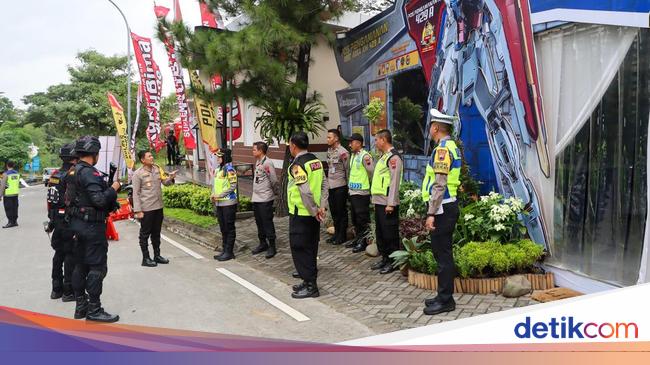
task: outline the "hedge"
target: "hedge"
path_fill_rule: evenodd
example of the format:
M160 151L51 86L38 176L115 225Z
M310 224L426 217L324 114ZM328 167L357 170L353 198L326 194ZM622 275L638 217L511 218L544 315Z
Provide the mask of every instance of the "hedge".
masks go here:
M214 204L210 199L211 192L210 188L205 187L193 184L176 184L178 185L167 186L163 188L163 200L165 208L176 208L189 209L201 215L214 215ZM252 210L252 204L251 199L245 196L240 196L239 199L238 211L248 211Z

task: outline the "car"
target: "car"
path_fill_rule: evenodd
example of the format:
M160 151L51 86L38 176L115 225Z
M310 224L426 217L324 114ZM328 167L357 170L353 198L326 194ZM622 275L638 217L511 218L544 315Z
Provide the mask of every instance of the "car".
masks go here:
M47 185L51 176L58 168L54 167L47 167L49 168L45 168L43 171L42 179L45 185Z

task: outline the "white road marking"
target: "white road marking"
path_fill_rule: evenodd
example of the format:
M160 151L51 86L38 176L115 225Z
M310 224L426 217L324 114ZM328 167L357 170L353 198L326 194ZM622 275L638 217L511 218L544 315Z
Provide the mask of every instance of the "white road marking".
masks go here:
M162 234L161 233L161 238L169 243L174 246L188 254L196 259L201 259L205 258L201 255L170 238Z
M308 321L310 318L289 306L258 287L230 271L224 268L216 268L217 271L243 286L267 302L299 322Z

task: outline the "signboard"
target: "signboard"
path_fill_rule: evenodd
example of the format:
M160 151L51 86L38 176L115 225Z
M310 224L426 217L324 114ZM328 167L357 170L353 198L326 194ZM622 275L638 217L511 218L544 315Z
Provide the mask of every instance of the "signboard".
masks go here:
M347 116L363 108L363 96L361 88L355 88L353 89L345 89L336 91L336 94L339 111L342 115Z
M594 0L586 1L564 0L530 0L531 18L533 24L537 24L556 21L560 21L627 26L650 28L650 2L638 0Z
M432 68L435 63L437 46L442 32L442 21L445 10L445 3L441 0L411 0L405 6L405 10L409 34L416 44L421 59L426 81L430 82Z
M419 58L418 51L414 51L398 56L380 64L379 63L377 77L383 77L402 70L419 65Z

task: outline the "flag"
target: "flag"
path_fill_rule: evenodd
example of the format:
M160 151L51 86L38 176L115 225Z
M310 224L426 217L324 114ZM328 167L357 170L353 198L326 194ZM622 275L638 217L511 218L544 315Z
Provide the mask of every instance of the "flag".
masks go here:
M175 88L177 104L179 112L179 115L183 130L183 136L184 144L186 149L195 149L196 145L195 140L190 127L190 110L186 95L186 89L181 66L177 59L172 38L165 28L166 37L163 42L166 48L168 55L168 62L171 69ZM157 5L154 9L157 16L160 14L164 16L169 12L169 9ZM156 8L164 8L162 9L156 10Z
M140 117L141 111L140 113L142 102L142 86L143 85L139 84L137 93L136 102L136 115L133 127L130 146L131 146L131 152L132 156L136 156L135 146L136 144L136 134L138 129Z
M199 95L195 94L194 97L194 102L196 110L196 115L201 133L202 140L209 148L210 152L216 152L219 148L217 137L217 120L214 111L214 105L202 99ZM193 88L197 90L203 90L203 86L199 78L197 71L190 70L190 81Z
M129 137L127 134L127 124L125 120L124 112L122 107L114 96L109 91L107 94L109 103L111 107L116 127L120 142L120 146L125 158L126 164L129 169L133 169L134 165L134 161L129 146Z
M223 21L219 12L216 8L214 12L211 11L210 7L206 4L204 0L199 0L200 9L201 15L201 21L203 26L214 28L223 29L224 27Z
M174 11L174 22L178 22L182 21L182 15L179 3L179 0L175 0L173 1Z
M153 58L152 45L150 38L141 37L134 33L130 33L133 43L135 56L138 66L143 92L146 102L149 120L147 128L147 135L150 145L157 152L165 146L164 142L161 138L161 133L160 116L159 114L162 90L162 76L159 68Z
M226 114L232 109L231 117L232 131L232 136L233 142L242 136L242 127L243 123L239 101L237 97L232 100L230 108L226 108ZM219 90L222 86L222 79L220 75L214 75L211 80L213 90ZM223 110L221 106L218 106L217 109L218 116L218 120L222 125L226 125L226 127L229 127L223 119ZM230 133L227 129L225 132L226 141L230 141Z

